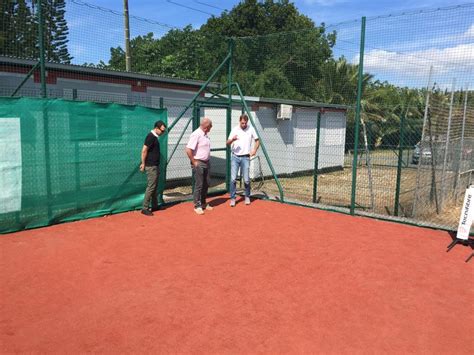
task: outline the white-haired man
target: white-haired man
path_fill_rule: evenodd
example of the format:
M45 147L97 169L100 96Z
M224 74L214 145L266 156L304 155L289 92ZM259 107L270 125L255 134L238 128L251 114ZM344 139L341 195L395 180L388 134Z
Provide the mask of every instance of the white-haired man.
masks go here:
M190 160L191 165L195 178L195 185L193 199L195 212L200 215L204 214L204 210L212 210L213 208L206 203L207 194L210 182L210 140L208 134L212 127L212 121L208 118L204 118L201 122L200 127L193 132L192 132L185 150L187 155Z

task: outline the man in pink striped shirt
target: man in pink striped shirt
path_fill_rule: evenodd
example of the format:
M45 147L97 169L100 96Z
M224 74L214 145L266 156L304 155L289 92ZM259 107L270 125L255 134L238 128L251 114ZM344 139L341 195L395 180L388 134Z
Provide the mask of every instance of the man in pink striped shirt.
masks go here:
M210 140L207 134L209 133L212 127L212 121L208 118L204 118L201 122L200 127L193 132L190 137L186 149L186 153L190 161L195 178L195 186L193 198L194 202L194 211L200 215L204 214L204 209L209 211L213 209L210 205L206 204L206 200L208 189L210 182Z

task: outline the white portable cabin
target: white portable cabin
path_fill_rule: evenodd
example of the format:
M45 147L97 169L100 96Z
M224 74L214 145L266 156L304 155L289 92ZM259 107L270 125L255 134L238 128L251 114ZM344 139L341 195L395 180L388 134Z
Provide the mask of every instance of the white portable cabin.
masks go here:
M266 148L277 175L292 175L313 171L315 167L315 153L317 133L317 124L318 114L321 115L318 170L338 170L343 168L346 130L346 107L339 105L328 105L296 101L251 97L245 98L253 118L257 129ZM226 109L220 108L206 108L203 115L213 120L213 127L210 133L212 148L225 148L226 134ZM217 151L212 154L212 166L213 174L225 174L225 151ZM232 127L238 125L242 109L239 105L232 108ZM262 162L262 169L265 176L272 175L261 148L257 154ZM281 104L291 108L291 117L278 117L281 112ZM257 166L251 163L251 178L257 174Z

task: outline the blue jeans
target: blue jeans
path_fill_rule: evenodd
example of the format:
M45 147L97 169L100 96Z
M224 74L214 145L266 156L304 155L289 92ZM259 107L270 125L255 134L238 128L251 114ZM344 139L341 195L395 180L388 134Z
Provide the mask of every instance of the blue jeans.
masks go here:
M250 179L249 175L250 163L250 159L248 156L240 157L232 154L231 159L231 176L230 195L231 199L235 199L236 193L237 174L240 166L241 174L243 176L245 189L245 196L250 198Z

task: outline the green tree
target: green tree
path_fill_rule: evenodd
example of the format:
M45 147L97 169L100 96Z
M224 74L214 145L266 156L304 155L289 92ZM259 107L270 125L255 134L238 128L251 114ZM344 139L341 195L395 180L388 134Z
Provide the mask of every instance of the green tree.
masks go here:
M313 97L314 81L321 76L320 65L331 57L332 53L331 49L335 41L335 34L325 34L324 26L317 27L308 17L300 14L294 5L288 1L270 1L258 2L254 0L241 1L229 12L224 12L218 17L212 17L199 29L195 30L190 26L177 30L170 30L163 38L155 39L152 33L132 39L131 44L132 67L134 71L194 79L206 79L225 57L228 50L228 38L248 36L253 37L238 39L235 44L234 60L235 76L246 94L273 97L283 97L295 99L304 99ZM124 70L125 54L121 47L111 48L111 57L108 64L110 68ZM216 81L226 82L227 74L224 70ZM266 35L285 30L285 34Z
M5 55L23 58L37 58L38 54L37 43L37 30L35 18L30 7L25 0L3 0L0 6L0 54Z
M311 98L314 81L321 77L320 66L331 57L332 53L331 49L335 42L335 33L325 34L324 26L316 26L312 20L298 12L294 4L288 1L263 1L247 0L239 3L229 12L225 12L219 17L213 17L200 29L208 40L209 52L214 54L212 58L223 58L227 50L227 44L222 38L237 37L234 54L234 64L235 72L250 72L261 79L258 85L245 81L240 83L244 92L250 95L274 96L276 92L261 91L253 92L253 88L263 88L261 80L273 80L282 84L281 75L286 77L287 83L294 87L290 90L286 87L279 97L296 99ZM216 67L218 63L211 58L212 67Z
M65 0L43 0L44 7L45 29L45 39L46 59L47 61L58 62L68 64L72 61L72 57L69 53L67 48L69 31L65 17Z
M202 44L204 40L201 33L190 26L184 28L179 30L172 30L160 39L155 39L153 33L133 38L130 43L132 59L132 70L138 72L185 78L201 78L207 74L201 73L204 67L202 61L205 54ZM120 46L115 48L111 48L111 57L109 61L109 67L114 69L125 70L125 52Z
M39 59L38 31L38 20L37 11L39 6L38 1L14 0L1 0L0 7L1 12L0 17L0 54L23 58ZM65 0L41 0L43 5L43 14L45 21L45 29L44 31L46 60L51 61L69 64L72 58L67 49L68 39L68 27L65 18Z

